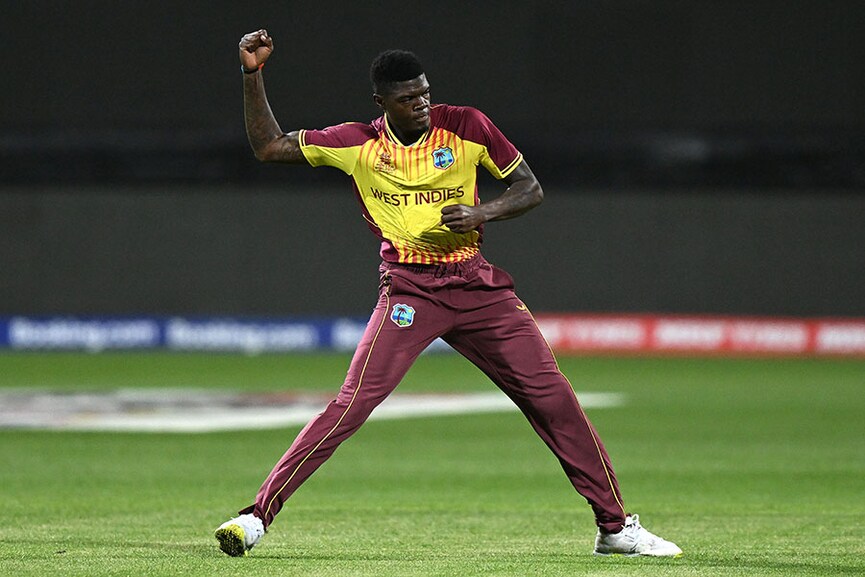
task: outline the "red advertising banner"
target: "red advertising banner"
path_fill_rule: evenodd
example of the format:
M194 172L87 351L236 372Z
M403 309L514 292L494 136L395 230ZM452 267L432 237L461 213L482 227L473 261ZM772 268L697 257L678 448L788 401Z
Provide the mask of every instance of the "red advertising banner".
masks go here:
M555 351L565 353L644 353L791 356L865 356L865 319L802 319L692 316L540 314L535 316L542 332Z

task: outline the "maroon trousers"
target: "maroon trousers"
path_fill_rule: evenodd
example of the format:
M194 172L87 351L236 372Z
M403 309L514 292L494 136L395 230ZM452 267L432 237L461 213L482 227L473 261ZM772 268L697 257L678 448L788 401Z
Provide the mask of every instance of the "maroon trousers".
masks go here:
M606 450L578 402L571 385L558 368L555 358L525 305L515 296L511 276L477 256L465 262L441 265L416 265L382 264L379 299L355 353L345 381L337 397L303 429L261 486L254 505L241 512L258 515L267 528L290 496L330 455L364 423L374 409L393 391L421 352L439 336L483 371L518 406L537 433L555 454L574 487L592 505L598 526L616 533L626 520L618 485Z

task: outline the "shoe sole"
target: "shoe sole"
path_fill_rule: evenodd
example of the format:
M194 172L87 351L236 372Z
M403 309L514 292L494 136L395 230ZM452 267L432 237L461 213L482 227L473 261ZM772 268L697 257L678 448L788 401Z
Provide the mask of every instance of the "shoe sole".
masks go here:
M219 543L219 549L229 556L235 557L246 556L248 551L245 545L245 532L239 525L230 525L216 529L215 536Z
M666 554L658 555L634 553L609 553L603 552L593 551L593 555L597 556L606 557L625 557L629 558L636 557L669 558L679 558L683 556L683 553L679 553L670 555Z

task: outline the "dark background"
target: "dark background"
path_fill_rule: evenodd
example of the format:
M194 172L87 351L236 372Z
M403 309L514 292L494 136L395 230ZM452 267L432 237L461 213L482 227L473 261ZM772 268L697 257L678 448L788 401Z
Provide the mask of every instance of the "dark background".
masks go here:
M0 314L363 314L373 305L377 245L366 229L344 175L333 170L261 165L253 160L243 132L237 42L243 33L264 26L273 35L277 49L264 71L271 103L285 131L375 117L366 69L379 50L404 46L422 56L436 101L475 105L485 111L523 152L548 192L544 205L517 220L488 225L485 254L515 274L520 294L537 310L666 312L792 315L865 315L865 5L858 1L632 1L441 3L355 2L232 3L193 1L172 5L150 2L28 2L5 6L0 28L5 62L0 100ZM482 178L481 198L493 198L502 188Z

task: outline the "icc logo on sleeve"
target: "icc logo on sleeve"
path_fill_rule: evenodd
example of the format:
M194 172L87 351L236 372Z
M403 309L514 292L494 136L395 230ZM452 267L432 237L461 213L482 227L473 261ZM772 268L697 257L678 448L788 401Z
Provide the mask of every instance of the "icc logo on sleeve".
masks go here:
M390 319L399 327L407 327L412 325L414 319L415 311L413 307L403 304L394 304Z
M445 170L455 163L455 161L452 149L449 147L440 147L432 152L434 166L439 169Z

